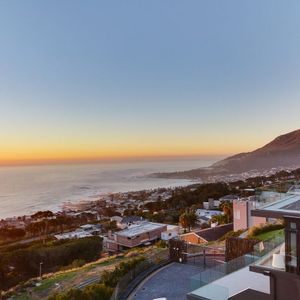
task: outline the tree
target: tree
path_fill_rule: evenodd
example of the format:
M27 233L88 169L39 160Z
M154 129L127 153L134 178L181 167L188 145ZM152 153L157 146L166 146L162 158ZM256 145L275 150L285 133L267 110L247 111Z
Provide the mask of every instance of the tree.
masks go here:
M217 223L219 225L226 224L227 222L227 216L223 214L219 214L221 215L216 215L212 216L211 221L211 223Z
M97 299L105 300L109 300L113 292L113 288L108 287L102 284L93 284L95 285L88 286L84 289L84 293L89 300L99 300Z
M13 227L2 227L4 228L0 228L0 239L4 240L9 239L16 239L24 237L26 233L24 229Z
M193 210L187 210L182 214L180 216L179 221L182 227L186 229L187 227L189 232L191 229L195 224L197 220L197 216Z
M231 223L233 220L233 204L231 202L227 201L224 202L220 204L220 208L223 212L225 216L226 220L226 223Z
M22 281L25 281L32 277L37 276L39 269L40 262L43 262L43 270L46 272L51 272L73 264L83 263L84 261L89 262L98 259L102 249L102 239L96 236L79 239L54 241L49 242L45 245L38 243L34 243L30 246L26 246L18 245L13 248L8 248L4 251L1 251L0 260L0 289L8 289Z
M39 219L50 218L54 216L53 212L48 210L46 211L39 211L32 215L31 216L32 219Z

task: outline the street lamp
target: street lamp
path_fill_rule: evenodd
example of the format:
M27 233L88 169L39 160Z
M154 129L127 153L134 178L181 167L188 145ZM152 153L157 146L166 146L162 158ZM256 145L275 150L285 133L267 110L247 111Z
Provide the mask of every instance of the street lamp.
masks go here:
M42 278L42 268L43 262L40 262L39 267L39 276L41 280Z

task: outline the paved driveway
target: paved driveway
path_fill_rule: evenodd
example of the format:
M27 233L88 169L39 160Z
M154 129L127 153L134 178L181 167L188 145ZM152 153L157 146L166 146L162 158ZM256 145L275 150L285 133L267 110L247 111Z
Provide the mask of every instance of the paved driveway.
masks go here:
M201 272L202 268L191 265L185 264L173 263L156 272L149 277L143 282L140 285L130 298L129 296L128 300L151 300L156 298L165 297L169 300L186 300L186 294L191 291L190 277Z

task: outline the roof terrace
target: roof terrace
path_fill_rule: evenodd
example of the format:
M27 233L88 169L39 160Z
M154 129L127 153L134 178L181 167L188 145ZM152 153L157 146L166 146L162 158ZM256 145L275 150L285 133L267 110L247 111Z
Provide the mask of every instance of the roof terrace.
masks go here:
M133 237L142 233L151 231L168 226L165 224L156 223L152 222L145 221L135 225L132 225L126 229L119 232L116 232L117 235L122 236L129 237Z

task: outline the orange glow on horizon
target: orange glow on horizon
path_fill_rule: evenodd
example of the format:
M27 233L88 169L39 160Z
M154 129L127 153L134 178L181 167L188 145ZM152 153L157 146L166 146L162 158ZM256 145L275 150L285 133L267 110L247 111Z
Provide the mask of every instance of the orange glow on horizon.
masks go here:
M25 147L6 149L0 149L0 165L21 165L32 164L55 163L82 162L99 160L106 161L128 160L141 159L164 159L197 157L228 156L244 150L242 149L233 149L222 147L215 147L214 149L195 147L161 147L161 149L153 147L147 149L141 146L138 148L132 149L128 147L118 148L109 147L87 149L87 147L79 147L75 148L67 147L53 147L49 148L37 147Z
M119 135L103 136L100 138L83 136L64 138L56 136L55 138L46 137L40 138L24 136L18 139L10 135L6 137L5 143L0 141L0 165L14 165L33 164L74 162L99 160L106 161L112 161L142 159L161 159L176 158L226 156L243 152L251 151L263 145L264 141L258 140L254 137L241 138L241 136L222 136L206 135L201 138L194 136L183 135L179 136L175 134L173 136L143 135L133 137L131 136Z

